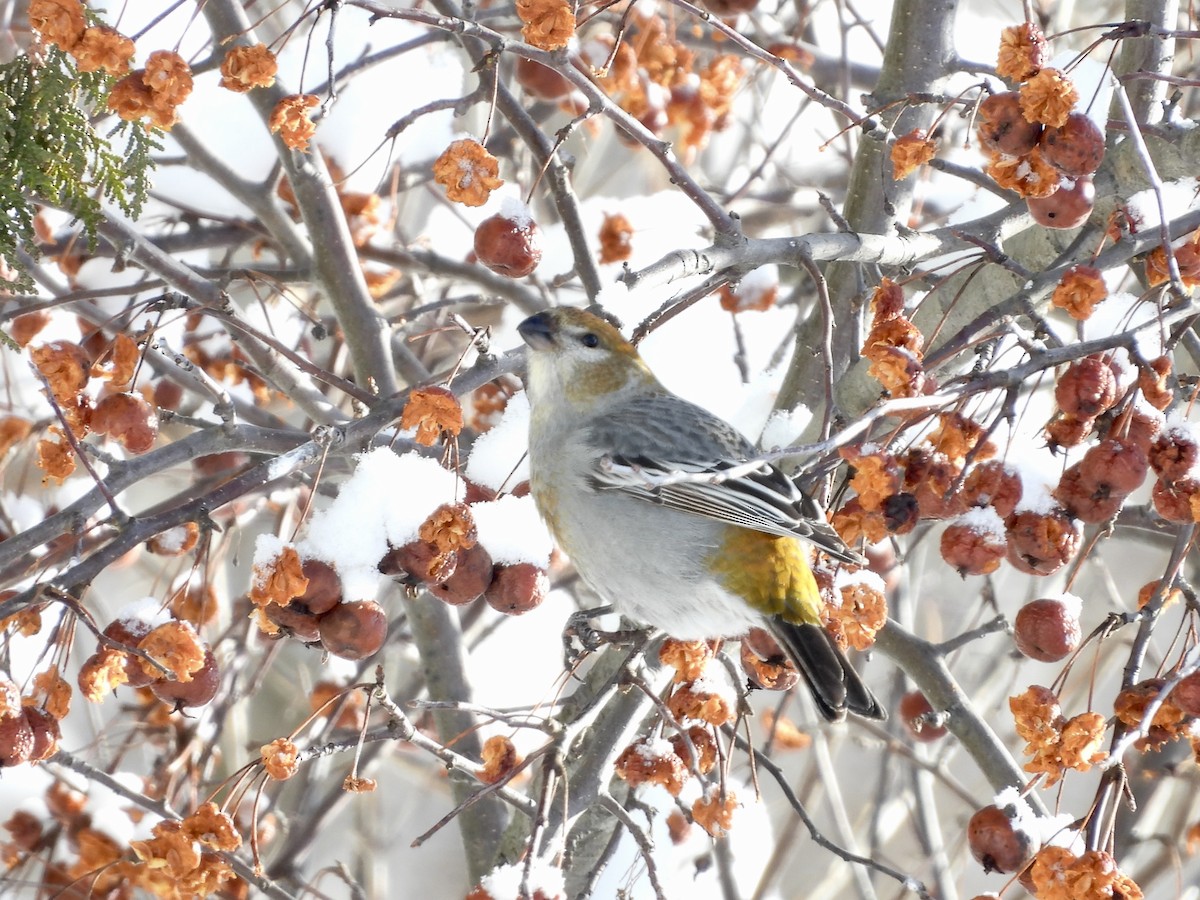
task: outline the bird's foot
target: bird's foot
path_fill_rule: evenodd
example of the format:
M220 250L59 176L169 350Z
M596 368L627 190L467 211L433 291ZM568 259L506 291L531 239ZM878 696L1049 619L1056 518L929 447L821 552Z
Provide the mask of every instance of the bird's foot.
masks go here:
M578 610L569 617L563 632L564 660L567 669L573 669L586 654L596 651L605 645L628 646L638 646L646 641L647 633L641 629L622 629L607 631L595 628L592 624L593 619L613 612L611 605L597 608Z

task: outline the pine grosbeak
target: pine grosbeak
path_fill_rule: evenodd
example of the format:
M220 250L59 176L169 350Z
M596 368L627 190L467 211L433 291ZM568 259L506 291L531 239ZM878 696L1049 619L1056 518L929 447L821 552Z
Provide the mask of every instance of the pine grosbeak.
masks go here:
M820 622L821 597L809 563L808 541L838 561L862 565L866 560L845 545L810 498L774 465L741 465L757 454L754 447L728 423L665 389L614 325L587 311L556 307L527 318L517 329L530 348L526 387L531 406L529 454L531 492L543 519L586 583L625 617L683 640L741 636L754 626L768 628L802 672L822 713L830 720L844 719L847 710L872 719L886 714Z

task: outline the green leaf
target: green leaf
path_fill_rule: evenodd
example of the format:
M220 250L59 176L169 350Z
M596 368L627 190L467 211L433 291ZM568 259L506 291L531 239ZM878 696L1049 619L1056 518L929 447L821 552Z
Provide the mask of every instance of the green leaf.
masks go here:
M162 148L153 134L139 123L122 122L105 137L97 132L92 120L106 107L108 94L116 79L104 73L79 73L68 55L51 46L40 63L24 55L0 67L0 157L7 161L0 183L0 200L5 214L0 218L0 256L18 279L5 287L9 290L32 291L35 287L23 264L21 254L38 257L32 224L40 202L65 209L79 222L91 248L95 246L104 200L118 205L129 217L137 218L148 195L153 167L151 152ZM112 137L124 135L124 148L114 151Z

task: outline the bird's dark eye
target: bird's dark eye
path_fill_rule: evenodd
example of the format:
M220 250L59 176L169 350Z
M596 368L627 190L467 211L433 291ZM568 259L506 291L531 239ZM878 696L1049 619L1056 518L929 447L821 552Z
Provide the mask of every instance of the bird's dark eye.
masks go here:
M598 346L600 342L599 338L595 333L587 332L580 336L580 341L585 347L594 348Z

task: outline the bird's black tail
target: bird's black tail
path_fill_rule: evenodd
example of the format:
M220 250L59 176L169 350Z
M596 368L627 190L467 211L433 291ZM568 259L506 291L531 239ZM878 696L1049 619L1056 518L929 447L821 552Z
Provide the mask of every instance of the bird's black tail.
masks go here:
M795 624L776 618L770 623L770 630L800 671L806 681L820 711L829 721L842 721L848 711L864 718L882 720L887 718L887 714L838 646L832 635L822 626L814 624Z

